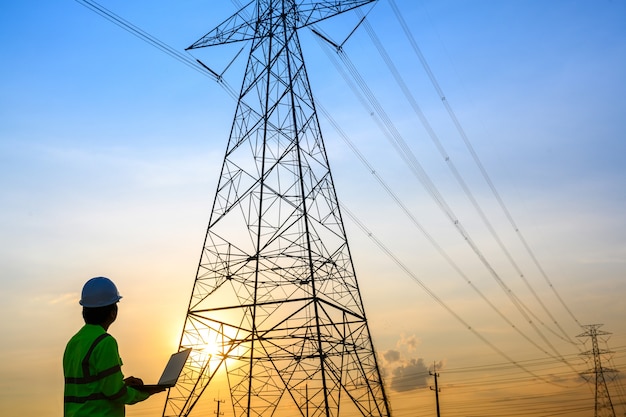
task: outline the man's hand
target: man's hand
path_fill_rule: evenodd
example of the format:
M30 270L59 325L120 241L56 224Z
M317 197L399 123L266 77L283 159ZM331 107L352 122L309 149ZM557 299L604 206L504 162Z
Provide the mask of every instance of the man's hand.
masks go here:
M165 391L167 389L164 387L154 386L146 387L141 379L131 376L124 379L124 382L127 386L135 388L142 392L147 393L150 395Z
M143 381L139 378L138 378L131 376L124 379L124 383L128 386L137 386L144 385Z
M164 387L156 386L153 386L149 387L144 387L140 389L141 391L142 392L147 393L151 395L161 392L165 391L167 389Z

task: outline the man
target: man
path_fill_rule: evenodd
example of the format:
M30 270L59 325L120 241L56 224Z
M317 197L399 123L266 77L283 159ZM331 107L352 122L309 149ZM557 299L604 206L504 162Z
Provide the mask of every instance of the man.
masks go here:
M117 318L117 304L121 298L115 284L106 277L95 277L86 282L82 290L80 303L83 307L84 326L71 338L66 347L63 359L65 381L64 398L64 417L123 417L125 413L125 404L133 404L147 399L150 395L165 390L161 388L146 391L133 388L138 385L143 385L142 379L131 377L124 379L121 369L122 362L119 356L117 342L107 331L109 327Z

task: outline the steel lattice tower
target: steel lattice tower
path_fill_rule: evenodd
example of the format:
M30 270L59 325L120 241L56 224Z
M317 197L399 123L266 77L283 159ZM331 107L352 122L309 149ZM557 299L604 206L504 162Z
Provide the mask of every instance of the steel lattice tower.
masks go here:
M614 409L606 382L605 373L616 372L614 369L603 367L601 359L602 355L612 353L604 349L600 349L597 340L598 336L610 335L611 333L599 330L600 324L595 324L591 325L582 325L587 331L576 337L591 337L592 349L588 351L580 354L593 358L594 364L594 368L584 373L592 374L594 379L595 387L594 417L616 417Z
M227 374L234 414L238 416L389 416L390 412L364 311L300 45L296 30L369 3L375 0L330 1L258 0L251 2L191 46L197 48L241 41L251 41L251 48L181 339L180 348L193 347L193 352L176 387L170 389L163 416L188 415L216 373L222 369Z

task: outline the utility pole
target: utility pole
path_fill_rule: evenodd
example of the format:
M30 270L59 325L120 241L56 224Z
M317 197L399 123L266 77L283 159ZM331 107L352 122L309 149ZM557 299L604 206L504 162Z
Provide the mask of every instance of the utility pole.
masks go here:
M580 354L592 358L594 364L593 368L583 373L593 375L595 386L594 417L616 417L614 409L606 383L605 377L605 373L617 372L616 370L603 367L601 359L604 354L613 353L605 349L600 349L598 345L598 336L610 335L612 333L598 330L603 324L582 325L587 331L576 337L587 337L591 338L592 349Z
M434 379L435 387L430 387L430 389L435 391L436 397L436 401L437 417L440 417L440 413L439 398L438 394L440 390L439 391L438 384L438 378L439 374L435 372L436 368L436 364L434 361L433 366L433 372L429 371L429 375L434 376Z
M217 411L215 413L217 417L219 417L225 413L221 412L220 411L220 404L226 402L223 400L216 399L213 401L217 402Z
M308 387L308 383L305 387L305 391L306 405L306 417L309 417L309 398Z

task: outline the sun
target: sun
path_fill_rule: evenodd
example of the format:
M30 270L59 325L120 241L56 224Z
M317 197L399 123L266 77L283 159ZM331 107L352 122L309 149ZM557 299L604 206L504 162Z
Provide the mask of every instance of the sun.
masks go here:
M205 326L200 332L196 326L193 332L185 332L182 339L181 348L192 348L192 353L195 362L202 364L224 362L230 357L237 356L239 348L233 344L236 337L236 331L221 324L221 325L214 327Z

